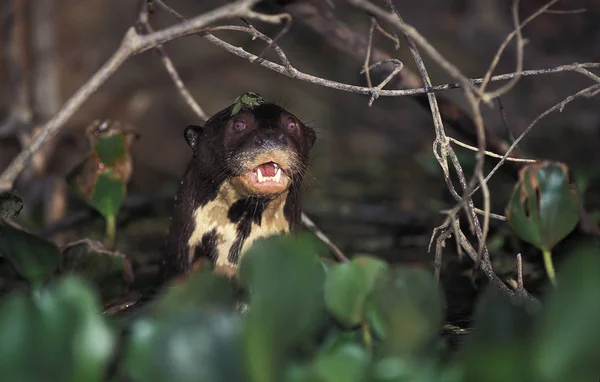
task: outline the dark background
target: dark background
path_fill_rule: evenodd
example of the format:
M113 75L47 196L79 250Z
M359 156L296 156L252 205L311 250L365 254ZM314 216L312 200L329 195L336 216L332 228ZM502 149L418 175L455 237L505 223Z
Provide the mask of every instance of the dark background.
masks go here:
M166 48L182 78L199 104L210 115L232 103L237 96L249 90L282 104L319 132L305 186L305 210L346 254L371 253L395 261L431 265L433 257L426 249L433 228L444 220L439 211L453 205L431 151L434 134L431 114L410 97L380 98L369 108L368 97L326 88L288 78L237 57L194 35L166 43ZM139 261L156 258L164 242L172 196L191 153L181 134L186 125L200 123L173 85L155 51L148 51L127 61L108 82L101 87L68 122L47 162L47 170L18 182L17 189L24 197L27 209L20 223L41 231L86 208L68 193L69 204L60 217L44 220L39 211L51 187L60 188L63 177L88 150L83 130L94 119L116 119L131 125L142 135L133 147L134 169L128 192L142 207L123 210L117 248ZM35 123L44 122L107 60L138 15L139 0L60 0L12 1L3 1L0 35L0 120L8 116L15 101L15 73L10 70L8 41L12 8L24 3L29 22L30 68L24 73L29 76ZM414 26L446 57L470 77L482 77L502 40L513 29L509 1L481 0L424 0L394 2L406 21ZM518 152L527 157L565 161L573 170L586 176L590 185L586 193L586 208L593 213L599 207L600 111L597 99L580 99L568 105L562 113L554 113L541 121L521 143ZM586 13L542 15L526 28L525 70L580 62L600 62L600 0L571 0L560 2L554 9L586 9ZM509 132L517 137L537 115L569 95L593 83L589 78L574 72L523 78L513 90L501 98L508 123L503 124L499 106L482 108L489 133L509 141ZM364 86L360 62L345 56L300 22L295 22L279 43L297 69L328 79ZM82 220L52 237L62 243L85 236L101 238L103 225L100 219ZM514 171L501 171L490 184L494 212L502 214L513 184ZM340 1L334 1L334 13L358 34L366 38L370 17ZM167 3L189 18L225 3L221 1L172 0ZM415 70L404 38L396 53L392 42L376 34L373 44L402 60L408 69ZM242 33L220 32L215 35L257 54L263 46ZM19 140L13 136L0 137L0 170L19 152ZM500 254L513 258L515 253L505 244L491 248L499 273L514 271L511 260L505 265ZM449 290L463 282L462 294L474 292L463 270L470 266L464 263L459 270L447 269L443 274L463 277L446 283ZM515 71L515 49L512 43L504 54L496 73ZM452 81L435 63L424 57L434 85ZM156 30L174 23L170 17L158 10L150 19ZM520 10L523 19L535 11L544 1L522 0ZM467 174L471 175L474 153L457 148ZM442 93L467 111L460 89ZM272 37L278 33L278 27L256 22L255 27ZM445 258L452 264L454 242L448 241ZM498 232L502 233L502 224L494 223L491 239ZM450 128L448 135L463 138Z

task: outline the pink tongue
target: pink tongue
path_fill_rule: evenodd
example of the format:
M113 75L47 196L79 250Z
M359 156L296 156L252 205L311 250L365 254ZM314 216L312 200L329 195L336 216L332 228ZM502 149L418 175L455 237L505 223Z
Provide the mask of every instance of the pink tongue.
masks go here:
M269 164L265 164L258 166L261 170L263 176L268 177L272 177L276 174L276 170L275 166L271 163L267 163Z

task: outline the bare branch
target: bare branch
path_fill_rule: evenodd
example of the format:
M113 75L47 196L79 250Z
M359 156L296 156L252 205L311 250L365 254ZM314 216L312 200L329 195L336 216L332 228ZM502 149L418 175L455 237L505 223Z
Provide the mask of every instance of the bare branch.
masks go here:
M486 181L490 179L494 174L502 165L510 154L518 144L540 120L549 114L555 111L561 112L567 104L577 98L583 97L588 98L595 96L597 91L600 90L600 83L586 88L570 96L548 109L537 117L533 121L517 138L509 148L497 165L494 167L486 177ZM477 191L476 188L473 193Z
M565 10L546 10L545 13L550 14L578 14L587 12L587 9L583 8L579 8L581 9Z
M490 218L497 219L495 220L505 221L507 220L505 216L499 214L491 213L489 214ZM447 210L440 210L440 212L445 214L448 215L455 213L456 212L451 209ZM480 215L486 214L485 213L485 211L478 208L474 208L475 212Z
M349 3L393 25L408 37L409 37L416 43L418 43L429 56L449 74L460 82L462 86L469 89L483 99L486 104L490 102L487 96L469 82L468 78L463 75L458 68L447 60L413 27L404 22L398 15L393 12L387 12L368 1L362 0L348 0ZM384 0L390 6L394 6L388 0Z
M205 121L209 118L195 100L183 82L172 61L168 55L163 45L159 45L154 48L159 54L166 69L173 82L188 105L201 121ZM146 33L153 33L155 32L148 19L148 12L146 4L144 3L138 21Z
M520 25L519 18L518 7L520 0L513 0L512 11L512 16L517 39L516 46L516 71L517 75L509 81L509 82L498 89L489 93L489 97L496 98L509 91L517 84L521 77L523 66L524 47L525 43L521 32L522 26ZM495 67L497 62L496 60L490 67L485 77L489 79L483 82L480 88L484 92ZM505 46L505 45L499 49L494 58L494 60L499 59ZM505 41L508 42L511 38L512 33Z
M478 148L474 147L449 136L448 138L450 141L460 146L469 150L477 152ZM522 163L534 163L538 160L532 159L516 158L508 157L504 160L508 161ZM487 156L495 158L503 158L503 155L497 154L486 150L484 152Z
M513 21L515 21L515 28L505 39L499 48L490 65L490 67L484 78L481 89L485 89L500 59L500 58L506 47L514 37L516 35L521 37L521 30L528 24L560 0L551 0L539 9L520 24L518 22L518 15L516 7L518 6L518 1L516 0L513 4ZM522 42L517 44L518 54L522 53ZM520 73L519 77L523 75Z
M19 154L9 165L0 177L0 190L6 190L12 188L14 182L33 154L39 151L45 143L51 139L60 131L64 124L73 114L128 58L171 40L180 37L196 33L202 30L206 25L225 18L245 15L258 0L239 0L196 17L187 22L170 27L160 31L143 36L139 36L132 27L127 31L120 46L107 62L66 102L58 113L41 127L40 133L35 136L29 146L23 150Z
M302 213L301 218L304 225L317 236L320 240L324 242L328 247L341 262L348 262L348 259L338 247L319 229L316 225L306 214Z
M372 88L373 86L371 80L370 73L369 68L370 70L371 49L372 47L373 35L377 21L373 16L371 19L371 24L368 35L368 40L367 51L365 55L365 61L361 73L364 73L367 83L367 87Z

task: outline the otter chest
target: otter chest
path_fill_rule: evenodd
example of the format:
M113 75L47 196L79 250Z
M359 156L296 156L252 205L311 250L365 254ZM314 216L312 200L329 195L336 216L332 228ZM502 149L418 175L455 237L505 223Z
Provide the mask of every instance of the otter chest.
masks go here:
M289 233L290 225L284 214L283 207L285 203L271 202L267 203L253 198L241 199L231 204L223 202L218 198L196 209L193 213L193 230L188 242L188 259L191 263L202 257L211 259L215 266L235 268L241 257L252 245L258 239L280 234Z

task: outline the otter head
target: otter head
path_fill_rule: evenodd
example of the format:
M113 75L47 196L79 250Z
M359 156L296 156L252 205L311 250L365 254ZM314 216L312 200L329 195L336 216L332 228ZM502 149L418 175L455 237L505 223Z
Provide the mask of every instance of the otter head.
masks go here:
M268 199L276 197L288 191L293 184L302 180L305 171L309 153L316 139L315 131L301 122L298 118L283 108L273 103L267 103L255 93L247 93L238 98L234 104L221 111L208 120L204 127L190 126L185 129L184 136L194 152L194 160L202 161L203 177L219 188L222 183L227 183L241 197L258 197Z

